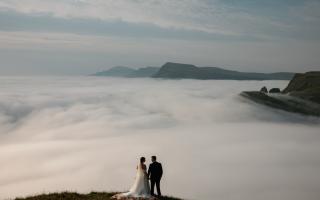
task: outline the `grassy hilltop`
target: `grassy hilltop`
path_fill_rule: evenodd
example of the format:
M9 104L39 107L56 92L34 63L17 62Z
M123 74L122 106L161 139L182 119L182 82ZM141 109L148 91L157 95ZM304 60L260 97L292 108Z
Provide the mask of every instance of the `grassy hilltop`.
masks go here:
M63 192L61 193L41 194L42 195L31 196L23 198L17 198L14 200L111 200L111 197L117 193L98 192L92 192L88 194L80 194L72 192ZM164 197L166 196L159 198L159 200L181 200L181 199L170 197ZM132 199L127 199L130 200Z

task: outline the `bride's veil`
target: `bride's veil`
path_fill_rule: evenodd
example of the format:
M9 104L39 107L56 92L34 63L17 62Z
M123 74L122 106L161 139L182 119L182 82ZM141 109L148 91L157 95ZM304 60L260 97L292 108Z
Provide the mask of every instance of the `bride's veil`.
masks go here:
M137 175L143 175L143 172L142 165L140 162L137 167Z

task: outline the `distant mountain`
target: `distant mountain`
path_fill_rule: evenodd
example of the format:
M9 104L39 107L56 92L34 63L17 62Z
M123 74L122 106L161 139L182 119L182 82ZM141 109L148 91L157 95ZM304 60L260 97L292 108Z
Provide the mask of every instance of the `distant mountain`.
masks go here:
M140 68L136 70L128 76L131 77L151 77L157 73L159 71L160 67L143 67L145 68Z
M146 67L137 69L121 66L114 67L108 70L102 71L92 75L98 76L121 77L127 77L131 78L142 77L164 78L169 79L197 79L206 80L210 79L223 80L290 80L294 75L294 73L283 72L275 73L259 73L241 72L214 67L198 67L194 65L168 62L161 67Z
M160 68L158 67L147 67L136 69L131 68L122 66L117 66L107 70L103 71L92 74L95 76L100 76L119 77L132 77L130 78L139 77L151 77L158 72Z
M281 72L277 73L255 73L241 72L229 70L224 69L216 67L197 67L194 65L188 64L174 63L168 62L160 68L160 69L153 77L157 78L180 79L200 79L205 80L209 79L232 80L290 80L294 75L294 73Z
M112 68L111 69L95 73L94 75L97 76L103 76L120 77L126 77L135 72L135 69L134 69L127 67L121 66L117 66Z

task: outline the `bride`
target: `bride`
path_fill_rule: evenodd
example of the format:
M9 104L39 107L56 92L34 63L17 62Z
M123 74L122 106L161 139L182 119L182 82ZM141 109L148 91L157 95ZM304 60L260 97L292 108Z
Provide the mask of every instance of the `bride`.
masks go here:
M137 167L137 172L134 184L133 185L129 191L130 192L122 193L118 194L114 196L114 198L118 199L127 198L125 197L144 198L149 198L151 199L152 197L150 193L150 189L147 172L147 168L145 164L145 157L142 157L141 156L139 165Z

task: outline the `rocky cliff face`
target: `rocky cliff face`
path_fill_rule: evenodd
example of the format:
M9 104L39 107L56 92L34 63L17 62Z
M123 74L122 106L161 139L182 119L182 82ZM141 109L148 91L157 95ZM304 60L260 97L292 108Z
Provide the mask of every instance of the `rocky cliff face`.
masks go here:
M260 104L274 108L282 110L289 112L297 113L305 115L316 116L320 116L320 108L319 104L309 103L311 102L307 101L301 99L286 95L269 95L265 93L256 91L245 91L240 94L240 95L257 103Z
M276 94L269 94L265 92L261 91L246 91L241 93L241 97L242 96L255 102L261 104L278 109L284 110L290 112L298 113L306 115L319 116L320 118L320 72L308 72L303 74L296 74L285 89L280 93Z
M308 73L300 74L296 74L290 82L288 86L283 90L283 93L286 94L315 102L320 104L320 72L306 72Z

